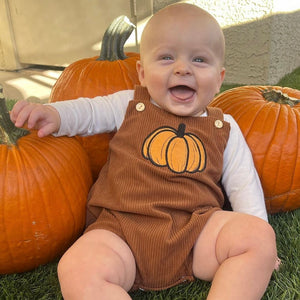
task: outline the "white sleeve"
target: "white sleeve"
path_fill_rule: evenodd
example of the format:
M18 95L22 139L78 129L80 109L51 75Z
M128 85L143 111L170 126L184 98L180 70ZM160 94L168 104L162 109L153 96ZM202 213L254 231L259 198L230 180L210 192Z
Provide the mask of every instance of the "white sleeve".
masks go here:
M98 96L94 98L79 98L75 100L62 101L50 103L46 103L57 109L60 116L61 122L59 131L53 135L58 136L66 135L69 136L80 135L85 136L94 134L114 131L119 129L123 121L129 101L133 99L134 91L132 90L125 90L106 96Z
M239 212L250 214L261 218L268 221L268 219L262 187L254 164L251 152L238 125L230 115L225 114L224 119L228 122L230 122L231 128L228 142L224 152L224 160L222 182L223 186L231 204L233 210Z

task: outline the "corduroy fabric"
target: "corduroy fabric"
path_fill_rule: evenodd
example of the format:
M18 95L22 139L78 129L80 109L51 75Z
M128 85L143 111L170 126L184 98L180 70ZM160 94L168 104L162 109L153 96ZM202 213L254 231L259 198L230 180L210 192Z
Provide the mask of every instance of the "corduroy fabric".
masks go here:
M129 103L123 124L110 143L110 151L107 163L101 171L98 179L91 191L88 206L88 214L98 219L86 229L87 231L100 228L114 232L127 242L133 253L136 260L137 272L134 289L138 288L154 290L164 289L185 281L194 279L192 269L192 254L193 246L211 214L223 206L224 198L220 185L223 163L223 153L229 136L230 124L224 121L222 112L216 108L208 108L208 117L182 117L171 114L161 109L152 103L146 89L138 86L135 91L135 99ZM191 173L177 173L165 166L157 166L143 156L142 150L145 139L154 131L162 127L171 127L176 130L182 122L186 126L185 133L191 133L199 138L204 146L206 159L204 171Z

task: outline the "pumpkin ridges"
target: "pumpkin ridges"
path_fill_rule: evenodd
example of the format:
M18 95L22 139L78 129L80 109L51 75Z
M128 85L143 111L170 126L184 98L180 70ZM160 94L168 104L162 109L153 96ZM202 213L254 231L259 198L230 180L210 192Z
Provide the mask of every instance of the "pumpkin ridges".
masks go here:
M292 185L293 190L295 190L295 186L300 180L300 168L296 167L300 165L300 139L299 134L297 135L296 146L295 156L295 160L293 174L293 187ZM297 130L298 128L298 132L300 132L300 111L296 110L297 111L293 110L295 115Z
M151 139L147 148L147 153L150 161L156 165L159 166L165 166L168 164L168 160L166 156L166 152L168 147L169 142L175 137L176 137L176 134L169 130L161 130L161 131L154 135ZM174 135L169 135L172 134Z
M6 216L4 212L6 211L7 207L7 202L3 201L0 201L2 204L0 229L1 229L0 242L1 249L0 253L0 257L1 261L14 261L14 259L13 254L12 256L13 251L11 251L13 247L11 240L7 237L9 237L9 233L7 231L7 225L6 227L7 220ZM4 176L3 181L1 179L0 184L0 191L3 199L6 199L6 194L9 194L9 190L11 187L11 183L8 179L8 177ZM6 163L1 165L1 170L3 167L3 171L7 174L7 170L9 170L8 165L9 165L7 161L6 162ZM1 270L2 270L3 267L0 263L0 274L2 274ZM5 154L7 154L7 148L5 148L6 152ZM5 159L3 160L1 156L1 161L5 161ZM9 218L8 221L12 221ZM3 155L4 157L7 155ZM1 185L2 183L2 187L1 189ZM19 207L16 208L19 209ZM13 271L15 270L14 268Z
M74 99L78 97L88 97L92 98L101 95L107 95L113 93L119 90L132 89L134 84L138 84L138 78L137 73L133 76L133 72L136 68L136 63L139 58L138 54L136 52L135 56L131 56L127 59L125 64L121 61L114 61L104 65L105 61L100 61L104 68L109 68L101 74L99 70L100 66L95 64L97 56L80 60L71 64L66 68L64 70L52 88L50 96L50 102ZM115 85L113 75L109 76L108 74L117 74L117 79L120 75L127 80L125 85L122 80L118 80L118 85L119 89L117 90ZM89 78L92 81L89 85ZM76 84L71 83L76 80ZM66 88L60 88L60 86L64 86Z
M166 131L168 132L170 131L176 134L175 130L173 128L169 127L160 127L150 134L149 135L144 141L143 145L142 146L142 154L146 159L150 159L149 150L150 145L153 140L156 136L162 132ZM163 165L166 166L166 163Z
M134 79L129 69L134 68L138 59L137 55L125 64L121 61L113 61L105 65L106 71L101 74L99 72L99 66L94 63L96 57L89 59L85 59L75 62L65 69L56 82L51 92L50 97L50 102L73 99L79 96L88 97L94 97L98 95L104 96L117 91L113 83L113 78L106 74L118 74L127 80L125 85L122 80L118 81L119 90L132 88L132 82L137 83L137 73ZM67 87L72 86L71 90L67 88L61 90L57 87L63 84ZM92 86L90 86L88 78L92 79ZM76 79L76 84L72 85L72 81ZM99 84L95 84L96 80ZM105 62L98 62L103 64Z
M265 195L266 203L269 213L294 209L300 207L300 201L295 199L298 191L298 200L300 195L299 186L300 188L300 163L299 138L297 134L300 130L299 126L300 110L300 104L293 102L293 108L285 104L269 102L263 98L263 90L273 88L296 99L300 99L300 91L289 88L262 86L249 86L247 87L240 87L226 91L218 96L210 105L221 108L223 112L231 114L237 122L246 139L252 153L256 168L262 183ZM253 108L256 106L261 107L258 115L254 115L257 113ZM251 115L245 118L240 114ZM292 102L288 99L287 103ZM281 101L285 100L283 96Z
M300 191L300 189L293 189L294 193L292 196L289 191L282 194L273 196L271 197L267 197L265 198L267 210L272 212L286 211L290 211L295 209L294 207L299 205L299 197L296 195L299 195Z
M285 119L287 108L285 105L281 105L279 111L278 117L275 122L276 125L274 129L274 134L273 139L270 144L272 152L276 152L278 159L276 166L276 170L271 171L273 172L268 171L268 174L272 173L274 177L272 181L268 179L268 184L269 188L266 192L266 194L270 193L271 194L283 193L281 186L284 186L284 189L287 190L287 185L290 180L290 176L285 176L282 179L282 174L279 170L283 170L282 164L284 164L283 159L287 164L286 160L290 161L291 157L290 156L286 157L284 149L284 144L287 143L289 144L294 142L294 140L288 133L288 128L280 125L286 122L286 117ZM282 146L277 152L278 146L282 140ZM272 154L266 153L266 157L268 160L268 156Z
M197 168L192 169L194 170L203 171L206 165L206 152L204 147L202 143L198 138L198 137L193 134L189 133L187 135L193 140L197 148L198 152L198 160L199 162Z
M255 117L250 124L252 125L248 127L248 132L243 128L241 128L244 133L246 139L248 144L251 148L257 147L257 141L259 142L260 152L264 154L263 160L258 155L254 159L256 163L256 167L259 173L263 173L265 169L265 164L268 160L270 150L269 145L273 143L275 138L274 135L277 129L273 127L274 122L267 121L270 119L274 120L278 120L280 112L275 113L272 108L270 104L267 111L261 108ZM253 133L260 132L261 128L264 128L264 140L259 139L259 137L253 135L255 134ZM265 123L271 124L273 125L265 130L266 126L267 125ZM260 124L260 120L263 116L264 120L264 124Z
M64 146L71 147L63 163L60 159L60 170L55 162L64 152L60 138L48 137L41 139L34 132L23 137L23 130L16 130L9 118L3 118L3 114L7 114L6 110L2 110L0 119L5 122L1 125L1 129L8 137L8 144L0 145L1 171L0 197L1 203L1 232L0 243L1 247L0 258L0 273L22 272L48 262L67 248L74 240L78 234L78 225L62 226L57 232L58 221L57 217L58 211L54 208L60 208L67 195L77 199L72 207L76 208L76 202L82 201L81 210L77 210L77 217L72 217L78 221L79 214L81 214L81 227L84 227L85 206L86 198L91 182L91 176L86 156L81 147L74 139L63 137L70 142ZM67 193L65 189L68 185L69 178L64 177L64 171L69 168L68 176L81 173L80 183L74 186L74 193ZM73 155L73 148L78 150L80 161L79 165L78 158ZM15 133L13 145L9 136L11 132ZM56 160L48 159L48 155L52 155ZM71 159L73 164L66 164ZM62 176L55 176L59 171ZM54 209L49 209L49 202ZM57 145L54 151L52 145ZM2 97L0 101L6 101ZM78 174L74 177L78 180ZM78 189L83 182L82 188ZM51 143L46 143L50 139ZM44 199L45 195L49 197Z
M21 140L19 144L22 149L22 151L15 149L14 152L18 154L20 160L22 160L23 170L20 174L24 172L28 174L26 182L30 182L29 186L24 186L21 190L22 194L24 193L28 196L24 196L22 203L30 205L31 209L26 209L31 212L28 214L24 209L25 215L31 215L31 220L39 220L34 226L28 227L29 221L25 222L22 227L32 229L37 226L35 233L30 235L28 232L26 235L37 238L31 240L22 251L26 252L27 247L29 247L30 255L27 259L27 264L29 264L33 261L38 261L40 255L38 251L35 256L31 254L31 249L36 247L30 244L32 243L37 244L37 247L43 249L43 255L51 260L54 259L57 254L57 248L69 243L69 241L62 242L62 236L66 236L70 235L68 227L60 229L65 230L64 235L59 234L59 232L55 232L56 228L61 224L60 218L55 216L62 212L49 209L49 204L54 207L56 207L55 202L57 198L66 200L69 196L64 187L65 181L56 175L58 171L52 163L45 158L49 155L55 155L56 159L61 156L56 154L58 153L49 151L49 145L45 139L44 139L42 143L34 143L32 137L37 135L33 134L27 140ZM45 182L41 182L42 186L38 185L34 186L34 194L30 191L33 189L29 187L35 182L39 182L40 178L48 178L51 177L50 190L56 193L51 201L49 203L49 199L50 194L41 189L41 187L45 188ZM39 195L39 206L42 205L43 209L39 207L33 207L30 201L38 195ZM34 170L39 164L43 165L43 168L39 170L39 174L32 172L30 177L27 170ZM36 154L34 160L27 154L32 151ZM78 230L78 226L75 221L73 229L71 227L73 237L75 228ZM50 245L44 246L46 240L50 240L54 241ZM60 210L62 210L65 203L65 201L60 203ZM44 236L35 236L40 232ZM40 263L48 262L45 258L45 261L40 261ZM34 218L32 212L36 211ZM36 212L37 208L41 212ZM42 233L47 231L47 235ZM44 214L40 213L44 210ZM66 248L67 244L63 247Z
M68 207L68 211L72 212L72 215L69 216L73 219L71 220L76 224L77 228L81 228L82 231L83 229L82 223L83 225L85 221L85 214L82 215L83 220L79 220L78 216L76 216L76 213L75 206L81 207L82 210L85 211L85 202L81 203L77 202L74 203L74 199L67 197L66 198L66 203ZM72 154L72 157L76 155L80 161L80 165L81 164L83 163L80 155L74 150L76 150L75 148L71 148L68 153L63 152L62 154L63 160L68 160L68 155ZM78 174L80 176L79 180L80 190L84 190L84 186L82 183L85 179L82 173ZM70 170L70 174L77 172L76 168L71 163L69 166ZM75 182L71 181L72 182L68 181L71 189L75 189ZM76 233L73 227L73 231L72 235L75 239L76 237ZM90 177L89 179L91 183L92 182L92 178ZM64 143L65 139L61 141ZM76 183L77 186L79 184L77 183Z
M1 145L1 159L6 159L6 164L9 171L1 167L1 173L5 180L4 187L0 186L1 200L6 199L7 206L1 215L5 220L0 226L5 229L1 232L6 232L6 239L2 240L2 233L0 239L1 248L0 263L0 273L22 272L33 268L40 264L46 263L62 253L74 240L78 235L78 231L83 229L84 223L86 198L91 182L91 176L86 157L80 145L73 139L65 137L61 138L47 137L42 139L38 138L35 132L18 140L18 147L14 146L9 149L5 146ZM47 157L52 154L60 164L60 168ZM58 173L63 174L67 170L69 179L58 175ZM81 217L75 215L76 207L81 210ZM74 227L65 225L68 220L75 223ZM68 209L70 205L74 211L71 218ZM68 184L74 192L65 192ZM67 156L62 149L69 147ZM16 186L11 188L12 176ZM19 204L18 194L22 194L22 200ZM35 155L31 158L30 152L35 150ZM54 176L53 181L41 178L48 178ZM73 164L66 164L70 159L72 158ZM15 195L11 200L13 188L15 191ZM10 217L16 212L17 218ZM81 202L81 207L75 204ZM73 178L70 183L70 174ZM63 210L55 209L57 206ZM67 197L69 203L65 202ZM1 245L5 243L5 248ZM90 184L87 186L88 179ZM38 173L33 170L37 169ZM64 216L63 220L60 215Z
M26 252L30 252L30 256L27 255L27 264L31 263L38 260L39 256L39 251L36 249L43 249L43 253L47 257L53 253L56 253L52 243L44 250L42 246L42 240L46 237L41 237L37 234L42 232L38 230L40 221L36 221L39 214L44 218L43 223L47 225L47 230L49 239L55 240L55 236L51 235L51 231L49 227L48 212L44 215L42 211L47 211L47 207L45 204L44 193L41 192L39 184L35 187L40 191L40 202L38 206L33 205L31 202L30 191L31 187L35 182L39 182L40 178L33 172L30 177L29 172L35 167L32 163L32 159L27 151L14 151L16 155L22 162L23 170L17 174L20 174L18 181L18 185L22 179L23 186L21 186L20 192L23 196L22 204L27 207L22 210L23 217L22 215L21 219L24 220L25 216L29 217L23 224L22 228L27 228L32 230L29 232L23 232L23 236L24 242L23 241L22 251ZM44 159L42 155L35 153L35 157L42 165ZM35 222L31 227L27 226L29 224L33 222ZM30 240L30 243L25 244L25 240ZM19 264L20 263L16 263L15 265L16 269ZM34 248L34 252L32 254L32 248ZM37 213L36 210L40 210ZM30 239L33 237L37 238ZM32 247L31 243L34 244ZM44 175L41 173L42 177ZM19 253L14 253L17 255ZM49 174L47 171L47 175Z
M274 151L274 147L277 143L278 137L278 129L280 120L282 115L281 112L281 107L277 107L273 108L274 104L271 103L267 105L268 111L265 108L264 112L261 108L260 112L264 115L265 120L274 125L265 131L264 140L260 140L259 143L259 147L268 146L261 150L264 155L263 159L259 161L255 157L254 159L256 163L257 169L261 174L264 185L268 186L268 189L265 189L265 194L268 195L274 193L278 182L278 176L277 178L279 168L278 165L276 171L270 172L268 168L268 163L269 159L273 156ZM258 128L255 130L253 126L250 127L250 132L260 130L259 126L260 126L259 122L257 122L258 117L255 124ZM244 135L248 140L249 147L251 144L251 135ZM252 143L252 148L258 146L256 143ZM277 113L273 110L278 108ZM257 141L256 137L253 141ZM270 174L272 177L271 179Z
M52 155L56 155L56 151L53 151L53 149L48 147L48 143L44 140L43 145L33 145L29 142L27 146L29 147L32 146L32 149L35 153L40 155L39 160L43 161L43 165L44 165L41 176L45 177L50 174L52 178L51 186L53 186L52 190L62 191L63 195L64 203L68 202L69 193L65 191L64 187L65 181L61 180L57 173L57 164L53 165L51 162L46 159L46 157L51 157ZM48 217L45 224L50 224L49 215L53 213L51 210L47 212L48 208L47 201L43 198L44 209L47 211L46 217ZM56 157L58 164L62 164L64 160L61 160L60 157L64 153L60 153ZM74 214L72 206L68 205L71 209L70 211L73 217L74 221L76 221ZM60 207L60 214L64 207ZM54 234L51 230L49 234ZM36 173L33 174L36 176ZM75 225L76 227L76 222Z
M43 143L34 147L35 153L40 153L41 155L45 153L44 157L51 157L56 155L57 160L55 166L49 161L45 160L45 162L49 167L47 171L45 170L45 177L47 174L47 172L52 173L52 176L56 178L56 182L53 189L61 190L63 193L63 197L65 200L64 205L67 205L67 209L64 209L68 212L72 214L68 216L72 218L70 221L74 222L74 227L83 227L83 221L78 219L78 215L75 217L76 205L79 206L79 202L74 202L74 199L70 198L70 194L69 194L64 186L67 183L69 186L68 190L75 188L73 181L68 179L67 182L63 181L57 174L57 165L59 166L63 165L64 161L69 160L68 156L75 157L80 160L80 156L75 153L75 147L68 147L68 155L65 153L60 151L60 149L64 144L65 138L60 137L55 139L59 139L59 149L57 145L58 140L52 141L54 140L45 141L44 139ZM70 165L64 166L64 171L70 175L71 175L78 171L74 168L73 164L68 164ZM83 178L83 174L79 173L79 184L78 182L75 184L80 186L79 190L84 190L84 185L82 184L86 179ZM84 211L85 204L84 202L81 206ZM76 229L72 227L73 231ZM57 152L60 152L58 156ZM60 208L63 210L63 207Z
M268 117L265 117L264 116L264 108L259 105L252 107L244 113L244 115L248 115L248 117L251 116L251 119L245 120L246 119L241 119L242 124L254 124L258 123L258 119L262 118L260 117L264 117L264 124L264 126L268 119ZM249 134L253 134L253 128L252 126L247 129L247 128L245 125L241 127L243 127L243 131L246 137L248 137ZM272 112L270 107L269 111ZM261 123L259 126L263 126Z
M28 228L24 219L26 218L26 214L24 214L24 202L18 204L16 197L12 198L11 196L14 190L14 188L9 187L10 190L5 194L3 194L3 199L7 199L6 194L9 197L10 201L5 209L4 214L4 226L6 233L6 240L13 264L15 271L20 259L20 251L24 251L29 245L24 244L22 241L26 241L26 237L30 235L26 232L28 232ZM28 187L24 183L24 177L26 173L26 169L21 162L22 160L19 156L15 151L16 147L9 148L7 155L7 161L8 167L7 169L9 173L8 175L12 174L16 174L15 182L17 190L14 195L23 192L24 186ZM13 210L18 217L17 219L13 220L7 217L5 212L8 210ZM13 251L14 247L15 240L19 241L19 246L17 251ZM7 186L11 184L9 179ZM10 168L13 164L14 169ZM13 235L14 239L9 238ZM25 198L27 195L21 195Z
M272 155L273 149L275 144L276 146L278 138L278 133L282 133L279 131L278 130L278 124L280 120L281 116L280 109L278 115L278 117L275 124L276 125L273 131L273 134L272 139L270 143L270 146L267 152L266 153L263 166L262 167L263 171L262 175L263 174L267 171L268 171L268 174L270 174L270 170L266 170L266 163L268 159L268 157ZM272 193L275 191L277 185L279 180L278 181L279 174L278 172L280 168L280 166L279 168L280 162L277 163L276 168L272 173L273 177L274 176L273 180L268 180L269 182L268 184L269 188L269 192ZM280 149L279 161L281 159L282 155L282 149ZM280 140L283 137L279 137ZM268 194L268 191L266 191L266 194ZM283 136L286 134L282 134Z
M136 61L132 61L132 63L129 63L125 65L120 63L120 61L118 61L119 66L120 70L120 73L123 74L122 80L125 84L124 86L124 90L129 89L132 87L132 82L136 81L135 80L135 78L133 78L131 73L130 70L131 69L136 68Z
M154 165L162 167L167 166L172 172L179 173L187 172L192 173L199 171L202 171L206 164L206 157L205 150L201 141L197 136L191 133L185 133L186 124L180 123L177 130L171 127L160 127L147 136L142 147L142 153L145 158L150 160Z
M175 171L177 172L175 173L183 173L186 171L189 157L189 151L187 143L185 139L186 138L175 136L167 143L166 153L167 159L167 165L170 170ZM180 152L173 149L181 148Z
M295 160L289 155L284 155L286 152L283 146L280 150L278 161L276 167L276 169L272 170L271 174L274 174L274 179L265 176L271 172L265 167L271 155L270 153L266 153L265 162L263 166L262 181L264 185L269 187L265 190L266 199L273 194L281 195L281 200L278 205L273 196L273 201L270 202L270 210L272 211L276 209L282 211L289 200L289 195L283 196L288 192L289 188L293 185L293 181L290 175L282 177L283 169L285 169L287 164L292 165L291 160ZM288 139L290 135L286 128L285 132L281 132L285 127L281 126L281 123L285 123L285 119L283 116L288 108L287 106L280 106L280 108L278 116L273 123L278 124L274 130L274 136L270 144L279 144L279 142L284 140L283 145L288 143L291 147L294 142L293 138ZM276 132L280 132L282 136L275 135ZM278 129L281 128L281 130Z
M28 224L36 221L36 216L33 217L33 212L32 207L30 201L31 200L29 196L31 187L35 182L39 182L39 178L33 172L32 177L28 174L32 171L31 159L30 154L24 151L20 151L18 146L18 148L13 148L14 158L16 162L17 158L20 162L20 167L23 167L17 172L18 176L18 184L20 188L19 194L21 194L24 200L20 204L25 206L21 210L22 215L20 219L25 221L22 228L27 228L29 232L23 232L24 244L22 248L25 246L25 249L30 246L30 244L26 245L25 241L36 235L33 227L25 226ZM37 249L40 247L37 247L38 241L34 239L31 241L34 245L34 251L30 258L26 258L31 261L32 257L37 259L38 253ZM42 208L38 206L40 213L45 209L44 201L40 201L42 202ZM46 251L46 255L49 255L49 252L52 247L52 244ZM39 160L43 158L39 154ZM38 190L40 185L37 185ZM27 215L27 220L24 219ZM35 159L37 158L35 154ZM19 144L20 147L20 141Z
M188 149L192 149L193 150L188 152L191 154L188 158L188 162L186 167L186 171L188 172L196 170L199 170L200 166L201 159L200 150L197 143L196 142L190 135L191 134L186 134L186 141L188 145L187 146ZM199 155L195 155L196 152Z
M290 138L290 140L283 143L283 152L286 153L285 156L288 155L289 159L288 162L284 161L283 162L285 168L289 174L285 178L286 180L290 179L290 183L285 190L289 191L293 190L295 183L296 182L300 180L300 172L297 177L297 170L296 166L298 165L297 162L299 156L300 158L299 151L299 139L298 134L296 138ZM290 114L289 112L288 117L289 119L288 124L292 124L292 126L288 126L287 131L286 137L288 138L291 134L293 132L292 128L296 127L300 130L295 113L293 112L296 112L289 107L288 107L290 110ZM291 201L290 197L292 196L288 195L288 200L287 198L286 203L283 204L283 210L285 206L285 205ZM289 162L289 166L285 165ZM284 159L282 156L282 160Z

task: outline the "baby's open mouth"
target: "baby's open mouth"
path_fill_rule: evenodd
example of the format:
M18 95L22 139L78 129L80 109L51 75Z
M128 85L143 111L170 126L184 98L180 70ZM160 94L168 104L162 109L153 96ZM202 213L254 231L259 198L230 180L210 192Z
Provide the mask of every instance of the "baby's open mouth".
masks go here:
M178 99L183 101L186 100L190 99L194 94L195 92L195 90L187 86L183 85L179 85L171 88L170 89L171 94Z

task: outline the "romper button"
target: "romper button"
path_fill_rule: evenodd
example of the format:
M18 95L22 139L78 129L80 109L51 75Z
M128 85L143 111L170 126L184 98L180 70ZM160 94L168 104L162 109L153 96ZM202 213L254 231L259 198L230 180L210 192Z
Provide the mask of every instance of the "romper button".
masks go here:
M216 120L214 124L216 126L214 127L221 128L223 127L223 122L220 120Z
M139 103L137 103L136 106L136 110L140 112L145 110L145 104L141 102Z

